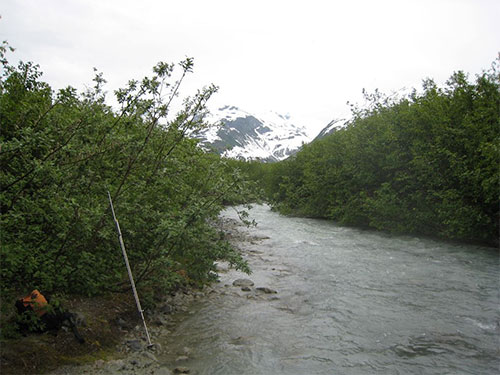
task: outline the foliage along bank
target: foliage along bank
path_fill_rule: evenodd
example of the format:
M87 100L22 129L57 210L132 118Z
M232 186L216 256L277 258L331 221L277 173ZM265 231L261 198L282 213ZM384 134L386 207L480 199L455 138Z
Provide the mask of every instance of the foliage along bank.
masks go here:
M192 71L193 61L189 58L177 65L160 63L154 67L154 74L139 81L133 80L115 93L120 109L116 110L105 104L103 74L96 74L93 87L81 95L71 86L56 92L47 84L40 80L41 74L37 65L22 62L16 67L9 64L6 57L10 47L4 42L0 49L3 72L0 83L1 163L1 269L0 288L3 306L9 308L9 298L36 288L49 293L71 293L91 295L128 288L128 281L107 197L108 189L111 194L135 278L144 298L180 282L201 283L214 276L214 260L223 259L248 272L248 267L239 254L220 235L213 225L223 207L223 203L245 194L245 181L217 156L203 152L188 135L208 126L204 121L207 100L217 91L215 86L204 88L191 98L185 99L181 110L173 114L172 108L185 76Z
M260 181L267 198L278 211L285 214L332 219L342 224L369 227L391 232L420 234L452 239L476 241L498 245L500 112L499 59L489 71L477 76L473 83L461 72L453 74L442 89L431 80L424 80L422 93L414 92L407 97L395 101L377 92L366 96L370 105L365 109L353 108L353 118L345 128L305 146L297 155L277 164L260 164L253 162L242 166L250 176Z

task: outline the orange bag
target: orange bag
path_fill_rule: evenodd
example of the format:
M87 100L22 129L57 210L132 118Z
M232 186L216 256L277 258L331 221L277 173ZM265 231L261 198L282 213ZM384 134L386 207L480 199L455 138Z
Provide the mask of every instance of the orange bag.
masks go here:
M31 307L36 314L40 317L44 315L48 311L46 311L48 303L46 299L39 291L35 289L27 296L22 299L23 305L27 308Z

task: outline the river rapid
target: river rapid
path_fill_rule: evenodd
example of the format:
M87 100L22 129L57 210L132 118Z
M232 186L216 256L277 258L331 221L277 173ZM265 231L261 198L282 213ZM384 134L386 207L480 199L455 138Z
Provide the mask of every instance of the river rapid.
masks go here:
M285 217L273 212L266 206L256 206L251 211L251 217L257 221L258 227L245 229L250 235L262 239L244 242L241 247L254 273L248 276L221 266L220 282L215 284L213 296L193 302L189 311L176 316L178 323L162 344L170 350L160 360L164 363L187 366L193 374L455 374L498 374L500 370L500 319L499 286L500 274L498 250L476 246L455 244L409 236L391 236L377 232L343 227L327 221ZM248 292L231 284L237 278L249 278L255 283ZM223 214L229 218L237 218L236 212L229 210ZM265 286L278 293L265 293L257 289Z

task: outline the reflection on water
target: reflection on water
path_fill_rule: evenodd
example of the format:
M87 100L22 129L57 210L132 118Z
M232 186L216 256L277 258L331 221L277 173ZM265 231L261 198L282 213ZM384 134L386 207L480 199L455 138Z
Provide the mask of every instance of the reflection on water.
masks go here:
M326 221L282 217L262 205L252 209L252 216L260 224L251 230L252 235L266 237L263 241L245 243L244 250L254 272L249 276L233 271L221 273L221 279L210 298L194 303L189 314L178 316L179 322L165 344L173 350L161 360L175 366L180 354L189 347L189 358L182 358L182 366L188 366L194 374L488 374L497 374L500 366L499 289L500 274L498 252L493 249L446 243L413 237L395 237L373 232L340 227ZM256 284L247 291L232 285L233 280L243 277L252 279ZM267 287L279 292L275 294L260 291L256 287Z

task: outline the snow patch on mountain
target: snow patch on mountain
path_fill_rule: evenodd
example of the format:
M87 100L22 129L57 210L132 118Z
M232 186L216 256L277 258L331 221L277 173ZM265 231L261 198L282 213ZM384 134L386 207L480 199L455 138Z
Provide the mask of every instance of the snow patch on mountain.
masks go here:
M311 141L312 137L303 126L296 125L288 114L284 115L271 111L259 115L250 113L234 106L224 106L213 112L206 120L213 123L220 123L221 127L212 127L200 133L198 137L202 146L208 148L213 148L226 157L249 160L276 161L283 160L297 151L302 145Z
M348 122L344 119L334 119L324 128L320 131L320 133L313 139L316 140L322 138L339 130L346 127L347 123Z

